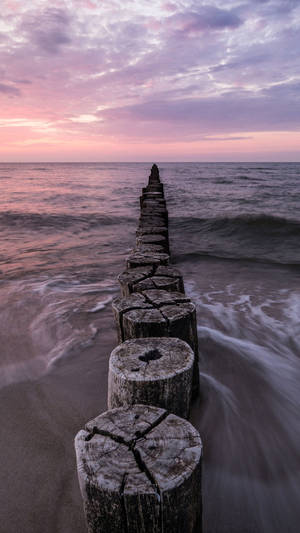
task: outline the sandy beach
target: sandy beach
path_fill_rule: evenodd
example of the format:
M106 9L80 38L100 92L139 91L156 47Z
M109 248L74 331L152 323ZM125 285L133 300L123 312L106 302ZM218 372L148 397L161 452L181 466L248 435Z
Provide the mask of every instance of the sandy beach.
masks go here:
M0 498L1 518L0 533L84 533L85 529L81 498L78 485L73 442L75 434L88 420L106 410L106 388L108 355L115 345L115 333L112 329L112 317L108 311L102 318L104 334L100 336L93 347L62 361L47 375L32 382L20 383L3 388L0 392L0 409L1 431L0 439L1 459L1 477ZM104 356L99 358L99 352Z

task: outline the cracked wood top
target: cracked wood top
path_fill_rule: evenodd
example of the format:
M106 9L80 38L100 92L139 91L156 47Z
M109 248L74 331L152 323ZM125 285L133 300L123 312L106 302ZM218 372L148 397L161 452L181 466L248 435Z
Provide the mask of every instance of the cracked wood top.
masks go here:
M163 264L167 265L169 261L169 254L162 252L143 252L136 251L127 257L127 266L128 268L136 266L149 265L155 265Z
M165 491L169 491L183 483L200 463L202 452L202 442L197 430L188 422L157 407L142 405L135 405L128 408L118 408L104 413L87 423L84 429L77 434L75 441L78 465L82 484L89 483L107 491L129 493L156 493L159 497Z
M128 283L133 284L138 283L147 279L151 278L155 281L154 286L156 283L161 284L162 278L166 283L168 279L170 283L178 280L180 285L183 285L182 276L179 270L173 267L162 265L145 265L128 269L120 274L118 277L119 282L122 284L126 284ZM160 288L155 286L152 288Z
M158 308L169 305L179 305L184 303L188 303L194 307L189 298L179 291L170 292L158 289L152 289L138 293L132 294L126 298L118 297L113 300L113 308L118 312L128 312L135 309L144 308Z
M130 338L151 337L177 337L188 342L196 354L197 349L196 318L195 306L182 292L171 292L164 290L152 289L137 293L133 293L129 296L121 298L114 298L112 305L119 334L119 340L123 341Z
M194 353L187 343L179 339L172 337L150 337L152 338L131 339L124 342L113 350L110 357L109 371L117 374L119 378L132 381L152 381L173 378L175 374L180 374L192 368L194 363Z

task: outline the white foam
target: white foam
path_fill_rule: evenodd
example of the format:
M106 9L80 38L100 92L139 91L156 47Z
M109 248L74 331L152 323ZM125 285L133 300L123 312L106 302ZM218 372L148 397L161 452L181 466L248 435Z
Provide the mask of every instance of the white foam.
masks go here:
M65 277L60 276L53 278L47 278L41 281L32 280L30 279L26 281L26 286L31 286L31 291L39 293L43 295L48 292L80 294L86 294L108 292L115 292L119 289L112 280L104 280L93 283L81 283L77 280L69 280Z
M111 295L104 300L97 303L93 308L88 310L88 312L93 313L97 312L104 309L105 308L107 304L111 302L113 298Z
M200 372L200 378L206 381L209 385L220 398L223 402L227 404L227 406L231 408L231 410L237 413L237 404L238 406L237 400L234 394L230 388L225 385L219 380L214 377L213 376L203 372Z

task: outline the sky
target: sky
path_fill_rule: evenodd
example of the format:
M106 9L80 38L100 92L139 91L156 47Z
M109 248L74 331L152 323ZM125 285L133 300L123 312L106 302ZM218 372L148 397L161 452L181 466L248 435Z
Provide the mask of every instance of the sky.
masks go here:
M0 21L0 161L300 161L300 0L216 0L209 2L198 0L50 0L1 0Z

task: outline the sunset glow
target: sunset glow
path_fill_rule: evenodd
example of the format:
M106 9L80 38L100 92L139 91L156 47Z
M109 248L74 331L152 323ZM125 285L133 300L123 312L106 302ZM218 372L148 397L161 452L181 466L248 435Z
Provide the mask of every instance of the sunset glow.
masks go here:
M300 161L300 73L299 69L300 27L300 4L298 0L237 0L204 2L196 0L138 2L130 0L70 0L49 2L45 0L2 0L1 5L0 32L1 77L0 82L0 161L7 161L231 161Z

